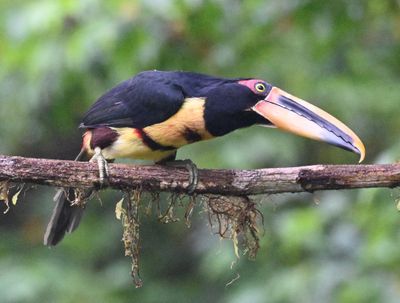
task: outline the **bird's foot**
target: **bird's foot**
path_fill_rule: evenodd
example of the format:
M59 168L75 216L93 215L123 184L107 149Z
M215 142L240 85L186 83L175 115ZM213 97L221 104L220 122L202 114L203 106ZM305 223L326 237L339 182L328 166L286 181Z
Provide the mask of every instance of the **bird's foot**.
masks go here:
M109 174L108 162L107 161L104 157L103 155L100 147L97 147L94 149L95 153L91 159L90 158L89 162L97 162L99 171L99 181L102 185L106 183L106 178L108 178Z
M170 166L179 167L183 167L187 169L189 173L189 183L187 187L187 191L189 195L193 194L198 184L198 170L196 165L189 159L184 159L186 160L176 160L165 162L165 165Z

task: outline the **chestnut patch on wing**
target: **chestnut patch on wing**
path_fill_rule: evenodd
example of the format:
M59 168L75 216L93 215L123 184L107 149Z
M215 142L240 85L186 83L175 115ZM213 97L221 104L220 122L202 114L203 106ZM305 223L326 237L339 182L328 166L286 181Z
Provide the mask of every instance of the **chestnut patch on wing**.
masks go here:
M106 127L102 127L100 128L95 128L91 130L92 135L90 143L91 150L92 149L96 148L94 147L99 147L103 149L109 146L114 142L117 140L118 136L117 132L114 130L110 128Z

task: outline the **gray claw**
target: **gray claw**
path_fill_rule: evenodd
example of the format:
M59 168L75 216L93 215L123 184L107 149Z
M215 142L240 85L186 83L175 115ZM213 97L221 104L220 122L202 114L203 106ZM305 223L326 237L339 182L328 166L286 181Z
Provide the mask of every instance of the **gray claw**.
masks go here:
M198 170L196 165L190 160L185 160L185 166L189 173L189 184L187 188L188 194L193 194L197 187L198 183Z
M94 149L95 153L91 159L90 158L89 162L97 162L99 171L99 181L101 184L105 184L106 178L108 178L109 174L109 170L107 161L104 157L100 148L101 147L97 147Z
M166 165L178 167L184 167L188 170L189 174L189 183L187 187L187 191L189 195L193 194L197 187L198 183L198 171L197 167L191 160L187 159L185 160L176 160L164 163L166 164Z

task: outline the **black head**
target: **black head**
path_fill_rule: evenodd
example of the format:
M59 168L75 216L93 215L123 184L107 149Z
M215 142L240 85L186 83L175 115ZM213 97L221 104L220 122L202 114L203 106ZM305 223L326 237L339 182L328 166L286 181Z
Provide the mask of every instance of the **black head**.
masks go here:
M215 136L220 136L239 128L250 126L254 124L277 127L295 134L325 142L359 154L361 162L365 155L365 148L358 136L340 121L317 107L261 80L253 79L242 79L235 82L223 85L211 91L206 101L204 117L208 131Z
M238 79L220 85L209 91L206 98L204 117L207 129L213 136L221 136L237 129L250 126L255 124L266 125L273 125L267 119L253 111L252 107L256 105L259 101L265 99L272 87L271 85L262 80L254 79Z

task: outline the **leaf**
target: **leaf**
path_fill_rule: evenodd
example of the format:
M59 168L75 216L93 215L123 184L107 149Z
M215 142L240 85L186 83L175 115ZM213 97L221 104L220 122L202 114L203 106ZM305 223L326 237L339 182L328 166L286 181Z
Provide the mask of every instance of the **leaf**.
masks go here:
M116 204L115 212L117 220L121 220L122 215L124 212L124 210L122 204L124 200L124 197L122 197Z
M0 182L0 201L4 201L4 202L6 206L6 210L2 213L5 214L10 210L9 203L8 195L9 189L10 187L8 182L6 181L2 182Z
M18 199L19 195L23 189L23 186L13 195L12 200L12 204L15 205L17 204Z
M7 201L8 199L8 197L9 185L7 181L3 181L5 182L0 182L0 201Z

